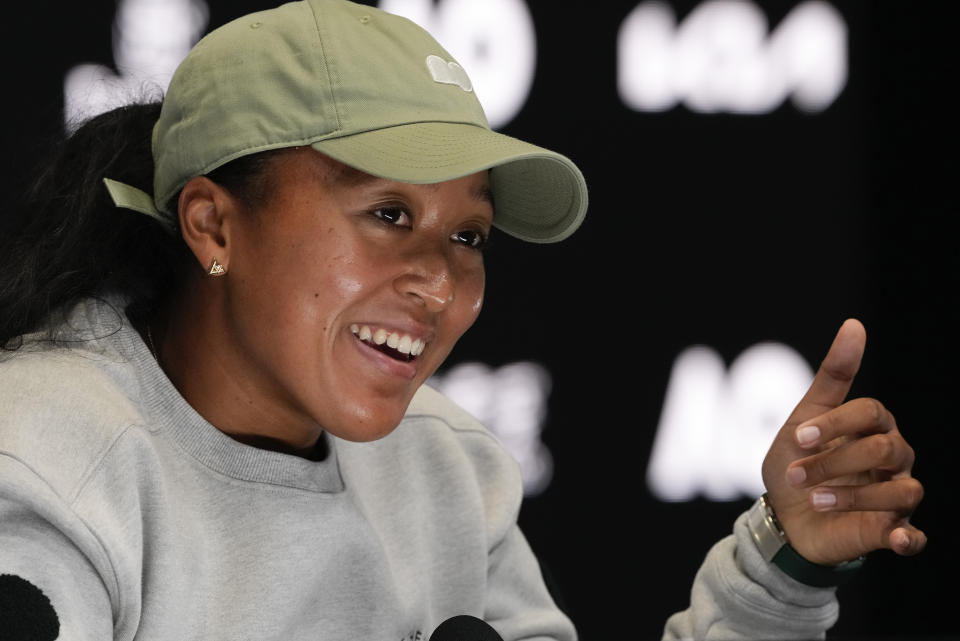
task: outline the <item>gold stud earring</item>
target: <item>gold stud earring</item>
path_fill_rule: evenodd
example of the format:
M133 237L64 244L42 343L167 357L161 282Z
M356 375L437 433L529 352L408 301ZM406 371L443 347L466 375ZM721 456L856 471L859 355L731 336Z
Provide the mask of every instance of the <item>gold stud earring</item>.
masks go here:
M208 275L215 277L225 275L226 271L222 264L219 263L215 257L208 271Z

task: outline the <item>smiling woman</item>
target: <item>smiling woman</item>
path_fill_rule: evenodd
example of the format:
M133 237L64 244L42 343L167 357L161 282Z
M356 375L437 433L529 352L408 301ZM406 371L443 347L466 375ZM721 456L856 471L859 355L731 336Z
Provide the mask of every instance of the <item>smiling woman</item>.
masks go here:
M485 287L483 249L493 226L527 241L556 242L574 232L586 213L587 189L577 166L560 154L492 132L469 84L438 76L435 61L451 58L428 34L405 19L340 0L308 0L243 17L208 34L180 65L161 104L132 105L92 118L67 139L20 212L14 234L2 240L0 345L0 571L15 594L3 603L49 602L49 637L141 639L224 638L424 639L443 621L463 613L485 618L505 637L574 638L573 625L555 605L516 521L522 494L518 466L484 427L425 384L480 313ZM25 613L4 609L3 630L36 630Z
M305 0L237 19L206 36L179 66L162 103L120 108L83 124L45 168L0 250L0 627L5 638L136 639L426 639L446 621L482 616L504 639L574 640L577 632L546 586L538 562L517 525L522 489L518 465L476 420L425 383L480 314L485 284L482 250L493 227L530 242L556 242L576 231L584 216L588 197L581 171L565 156L491 131L475 95L449 56L427 33L402 18L341 0ZM833 586L860 566L857 557L881 546L909 555L922 549L926 538L908 520L923 491L910 474L913 457L890 414L873 400L842 402L863 352L862 326L845 323L812 386L774 442L763 466L767 494L709 554L693 586L691 607L668 620L664 638L813 638L837 618Z
M169 326L156 335L165 371L190 404L221 430L237 439L268 434L296 450L310 449L323 432L352 441L369 441L383 437L399 423L416 390L437 368L480 312L484 285L482 247L494 220L486 170L437 184L409 184L375 177L350 169L310 148L302 147L274 153L266 169L271 198L261 209L249 213L244 203L206 177L189 181L179 195L182 235L201 263L214 256L231 277L223 279L196 279L171 315Z

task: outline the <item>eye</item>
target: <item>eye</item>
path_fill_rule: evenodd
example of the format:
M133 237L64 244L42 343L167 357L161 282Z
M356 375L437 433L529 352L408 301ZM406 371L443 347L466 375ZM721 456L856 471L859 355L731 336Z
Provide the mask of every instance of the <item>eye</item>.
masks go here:
M478 230L465 229L458 231L451 235L451 239L455 242L466 246L473 249L481 250L488 244L488 235Z
M384 206L371 210L371 215L389 225L408 227L412 227L411 217L403 208L394 206Z

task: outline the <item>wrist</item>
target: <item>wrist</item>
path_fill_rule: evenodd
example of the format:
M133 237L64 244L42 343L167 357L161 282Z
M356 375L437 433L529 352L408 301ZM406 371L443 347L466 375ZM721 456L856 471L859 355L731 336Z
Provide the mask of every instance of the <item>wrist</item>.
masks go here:
M765 493L748 512L747 526L758 549L765 560L773 564L790 577L804 584L816 587L830 587L839 585L850 579L864 563L864 557L836 565L823 565L811 562L798 553L790 543Z

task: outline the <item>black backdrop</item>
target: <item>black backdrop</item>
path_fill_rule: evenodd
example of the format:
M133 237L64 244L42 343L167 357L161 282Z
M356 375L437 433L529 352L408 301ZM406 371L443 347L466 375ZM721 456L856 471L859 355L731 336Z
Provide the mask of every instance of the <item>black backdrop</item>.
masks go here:
M948 3L847 1L838 6L849 28L849 79L839 99L820 114L803 114L787 104L764 116L702 115L680 107L658 114L632 112L616 94L616 33L636 2L564 3L528 1L537 33L537 67L533 89L522 111L502 131L558 150L578 161L592 190L588 221L571 240L556 246L529 246L500 235L488 253L489 294L481 319L453 353L451 363L477 359L495 365L529 358L547 365L554 379L544 439L553 454L556 470L549 490L525 502L520 521L566 608L587 640L657 638L667 615L687 605L689 585L703 556L749 501L659 503L645 487L646 466L673 359L686 346L707 343L729 360L760 340L776 340L792 346L816 366L844 317L856 316L868 327L868 350L853 393L878 397L890 408L919 455L915 470L928 492L914 520L931 535L928 550L912 560L876 552L856 582L841 589L841 616L831 638L939 638L954 633L939 598L957 594L951 583L957 564L945 513L952 506L955 416L957 251L951 223L956 214L953 108L949 92L957 78ZM62 118L62 78L79 61L111 65L110 32L115 4L101 0L87 3L31 3L18 9L5 28L3 170L6 204L23 188ZM211 0L211 27L271 3ZM760 3L772 27L800 2ZM699 2L672 0L679 21Z

